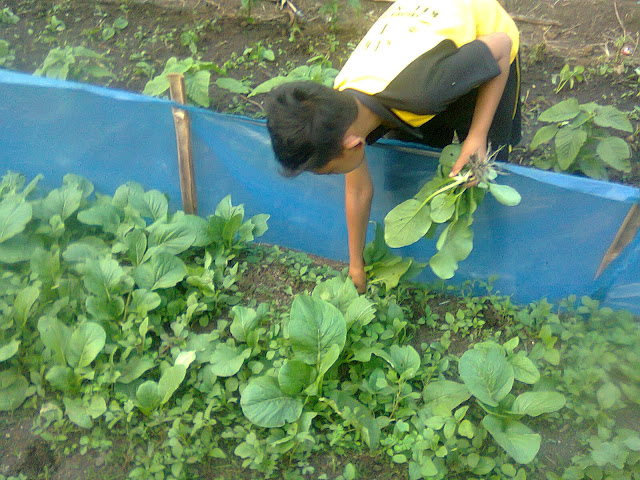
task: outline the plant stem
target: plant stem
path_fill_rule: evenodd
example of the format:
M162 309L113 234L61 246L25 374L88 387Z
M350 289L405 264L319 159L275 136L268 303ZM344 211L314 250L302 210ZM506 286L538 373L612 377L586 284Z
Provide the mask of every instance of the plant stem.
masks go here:
M449 190L456 188L456 187L465 183L469 180L470 172L465 173L467 174L462 175L458 175L452 178L450 183L446 184L427 197L422 203L420 207L421 209L425 205L436 196Z

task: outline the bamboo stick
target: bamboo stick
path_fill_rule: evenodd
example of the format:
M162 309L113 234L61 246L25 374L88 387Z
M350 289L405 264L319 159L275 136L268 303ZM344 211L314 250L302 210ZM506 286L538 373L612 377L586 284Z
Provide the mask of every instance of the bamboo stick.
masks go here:
M189 113L182 109L176 107L172 107L172 111L176 134L178 157L180 183L182 202L184 212L190 214L197 214L198 209L193 162L191 135L191 126ZM170 95L172 100L181 104L186 104L186 92L184 78L182 74L176 73L172 73L168 75L170 83Z

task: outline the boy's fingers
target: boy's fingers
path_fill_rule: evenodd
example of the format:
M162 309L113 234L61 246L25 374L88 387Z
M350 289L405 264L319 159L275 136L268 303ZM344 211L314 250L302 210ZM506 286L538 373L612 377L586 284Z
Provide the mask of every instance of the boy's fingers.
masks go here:
M448 177L452 177L456 176L468 161L469 157L465 155L461 155L454 164L452 168L451 172Z

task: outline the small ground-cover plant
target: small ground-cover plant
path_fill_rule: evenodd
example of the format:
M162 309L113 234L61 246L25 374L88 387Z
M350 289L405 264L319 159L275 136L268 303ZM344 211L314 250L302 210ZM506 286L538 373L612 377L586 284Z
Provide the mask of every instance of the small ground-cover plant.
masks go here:
M520 201L520 195L510 186L497 184L495 180L498 174L493 161L494 156L490 154L485 158L472 157L466 170L451 178L449 174L461 150L461 145L449 145L443 149L437 171L433 179L425 184L414 197L400 204L390 211L385 218L385 240L390 247L397 248L413 244L424 237L432 237L440 225L446 224L439 237L436 246L438 251L429 261L430 267L439 278L446 279L453 277L459 262L467 258L473 247L473 232L471 228L474 212L488 190L501 204L515 207ZM477 187L468 187L470 182L477 182Z
M624 139L610 134L609 129L630 133L634 131L627 115L613 106L602 106L595 103L580 104L576 99L570 98L559 103L542 112L538 119L542 122L549 123L536 132L529 148L531 151L553 140L554 145L553 152L544 157L534 158L534 164L539 168L570 172L579 171L593 178L608 179L607 167L626 173L631 171L630 159L631 153L629 146Z

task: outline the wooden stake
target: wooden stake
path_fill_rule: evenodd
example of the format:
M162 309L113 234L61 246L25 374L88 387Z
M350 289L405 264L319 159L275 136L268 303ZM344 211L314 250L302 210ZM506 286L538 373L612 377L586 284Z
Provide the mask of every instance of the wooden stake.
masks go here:
M176 134L179 168L180 183L183 209L185 213L192 214L197 214L197 198L195 184L192 150L190 117L188 112L180 108L172 107L172 111ZM186 93L184 77L181 73L172 73L168 75L170 83L170 96L173 101L182 104L186 103Z
M624 249L634 238L640 227L640 204L634 204L629 211L607 252L606 252L596 273L595 278L597 278L602 272Z

